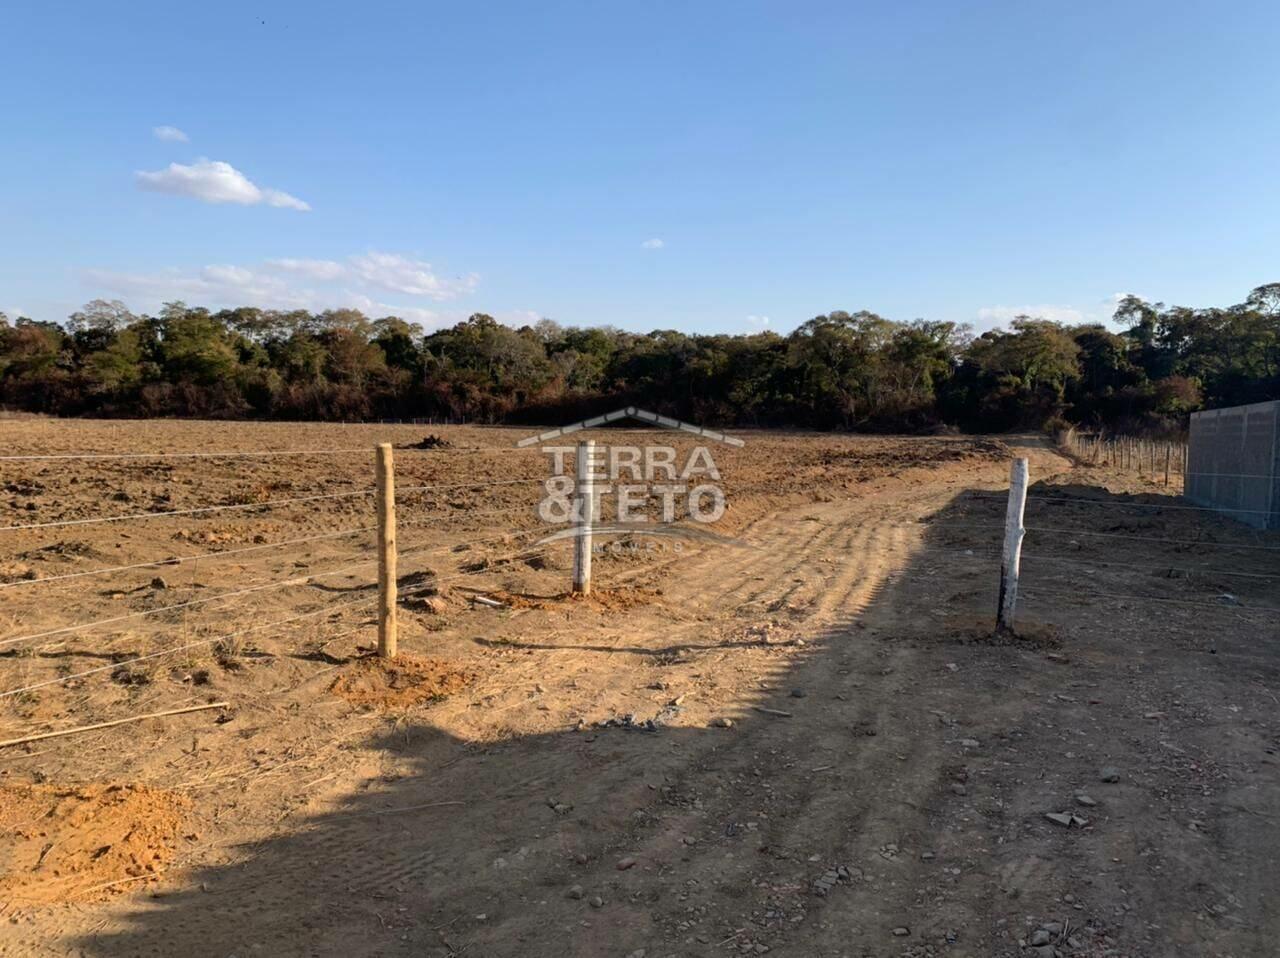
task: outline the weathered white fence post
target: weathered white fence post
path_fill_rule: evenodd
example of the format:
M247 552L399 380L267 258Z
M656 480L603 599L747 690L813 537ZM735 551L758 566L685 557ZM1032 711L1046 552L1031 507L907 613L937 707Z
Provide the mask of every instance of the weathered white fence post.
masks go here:
M1017 458L1011 465L1010 487L1007 509L1000 575L999 601L997 619L997 632L1013 632L1022 543L1025 533L1023 525L1028 484L1029 464L1027 458Z
M578 531L575 541L573 572L573 592L585 595L590 593L592 550L592 528L594 517L594 495L595 441L588 440L578 443L576 459L576 483L575 487Z
M378 549L378 655L384 658L394 658L397 653L397 557L395 537L396 525L392 444L379 444L376 451L376 494Z

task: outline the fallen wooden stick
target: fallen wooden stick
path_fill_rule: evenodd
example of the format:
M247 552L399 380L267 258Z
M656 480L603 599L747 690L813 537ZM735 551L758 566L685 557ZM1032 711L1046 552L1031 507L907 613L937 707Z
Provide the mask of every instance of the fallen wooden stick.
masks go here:
M787 711L760 706L754 706L755 710L764 714L780 717L792 717L792 713Z
M42 733L4 741L0 741L0 748L46 739L111 727L143 720L218 708L227 708L230 702L219 702L162 711L66 729Z

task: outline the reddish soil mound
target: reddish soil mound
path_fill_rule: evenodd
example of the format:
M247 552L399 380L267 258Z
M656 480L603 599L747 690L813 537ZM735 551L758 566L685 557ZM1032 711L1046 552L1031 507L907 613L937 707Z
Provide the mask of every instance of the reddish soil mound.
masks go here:
M191 803L185 796L140 785L116 784L94 784L79 786L26 785L0 785L0 898L13 898L30 904L100 897L155 877L174 857Z
M464 688L475 679L475 674L443 661L401 654L391 661L372 656L360 660L337 677L330 686L330 691L356 705L387 709L404 709L426 702L435 701Z

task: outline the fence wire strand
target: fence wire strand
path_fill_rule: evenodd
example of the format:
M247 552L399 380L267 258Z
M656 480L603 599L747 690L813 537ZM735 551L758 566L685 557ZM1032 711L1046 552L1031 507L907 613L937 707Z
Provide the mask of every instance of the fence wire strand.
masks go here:
M0 462L62 461L88 461L198 459L267 458L278 457L336 455L373 455L376 446L363 447L304 450L223 451L203 452L135 453L108 454L104 453L24 454L0 456ZM521 453L542 451L536 447L512 447L452 447L430 448L395 447L395 453L416 454Z
M205 559L215 559L325 540L340 538L364 532L376 531L376 526L366 526L241 548L214 551L197 554L173 557L161 560L102 568L39 578L19 580L7 583L0 583L0 590L50 583L111 573L179 565Z
M268 623L237 630L167 649L130 658L0 693L0 699L6 698L111 670L115 670L137 663L246 635L271 629L305 619L359 605L376 601L378 596L370 595L335 604L328 603L315 609ZM398 591L397 601L424 592L436 590L440 584L469 576L483 574L486 570L476 570L434 579L428 583ZM545 548L537 550L519 552L494 561L514 560L545 553Z
M282 580L275 580L202 598L146 610L140 610L112 617L29 634L0 639L0 647L80 631L86 631L138 618L142 618L204 605L224 599L235 598L268 590L305 584L314 580L348 573L378 563L377 557L335 569ZM518 537L543 530L531 529L521 532L500 534L462 542L428 546L411 547L400 552L401 557L451 551L498 540ZM340 558L348 558L358 553L348 553Z
M338 493L334 493L266 500L257 502L225 504L176 510L136 513L117 516L97 517L5 526L0 526L0 532L17 531L141 520L249 509L266 508L299 503L368 496L374 495L375 490L369 489ZM417 492L440 489L479 488L520 484L543 481L536 478L509 480L483 480L471 482L431 484L401 487L396 492Z
M207 559L217 559L320 541L346 537L366 532L376 532L377 526L365 526L246 547L171 557L159 560L86 570L78 572L0 583L0 591L10 589L76 579L111 573L181 565ZM500 509L447 513L399 522L400 527L417 527L429 525L433 519L470 519L478 517L508 514L513 511L513 506ZM403 507L411 504L397 503Z
M1217 542L1208 540L1194 540L1132 535L1119 533L1095 532L1083 530L1033 526L1024 526L1025 532L1032 532L1119 539L1191 546L1205 546L1271 552L1280 552L1280 547L1238 543ZM936 524L935 528L958 528L992 530L1004 530L1003 524L989 523L969 523L945 521Z
M1035 495L1027 495L1027 502L1053 502L1095 506L1110 508L1143 508L1147 509L1207 512L1222 516L1226 513L1253 513L1269 515L1271 510L1233 509L1227 510L1203 506L1155 503L1115 502L1101 500ZM972 494L966 497L970 500L998 501L1003 502L1007 501L1007 496Z
M69 520L61 520L30 524L2 526L0 532L87 525L159 518L259 508L268 508L288 504L374 495L374 489L267 500L258 502L226 504L185 509Z
M1226 612L1280 614L1280 607L1266 606L1254 606L1235 603L1216 603L1198 600L1154 596L1132 593L1118 593L1098 591L1075 591L1048 589L1033 584L1029 586L1019 586L1019 595L1050 595L1083 599L1100 598L1123 600L1150 601L1213 609Z

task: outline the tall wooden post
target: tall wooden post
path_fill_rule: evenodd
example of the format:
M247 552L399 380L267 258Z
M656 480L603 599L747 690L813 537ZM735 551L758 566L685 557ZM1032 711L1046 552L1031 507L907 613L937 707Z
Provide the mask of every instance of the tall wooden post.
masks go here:
M573 593L585 595L590 593L592 553L592 528L594 517L594 491L595 441L588 440L578 443L576 455L576 483L575 487L578 533L575 539L573 570Z
M1023 526L1029 471L1028 458L1017 458L1011 465L1011 475L1002 554L997 622L997 632L1013 633L1022 543L1025 533Z
M393 458L391 444L379 444L376 451L376 496L377 514L379 599L378 604L378 655L390 659L397 655L397 557L395 537L396 525Z
M1168 488L1170 481L1170 472L1172 453L1172 443L1166 442L1165 451L1164 476L1164 485Z

